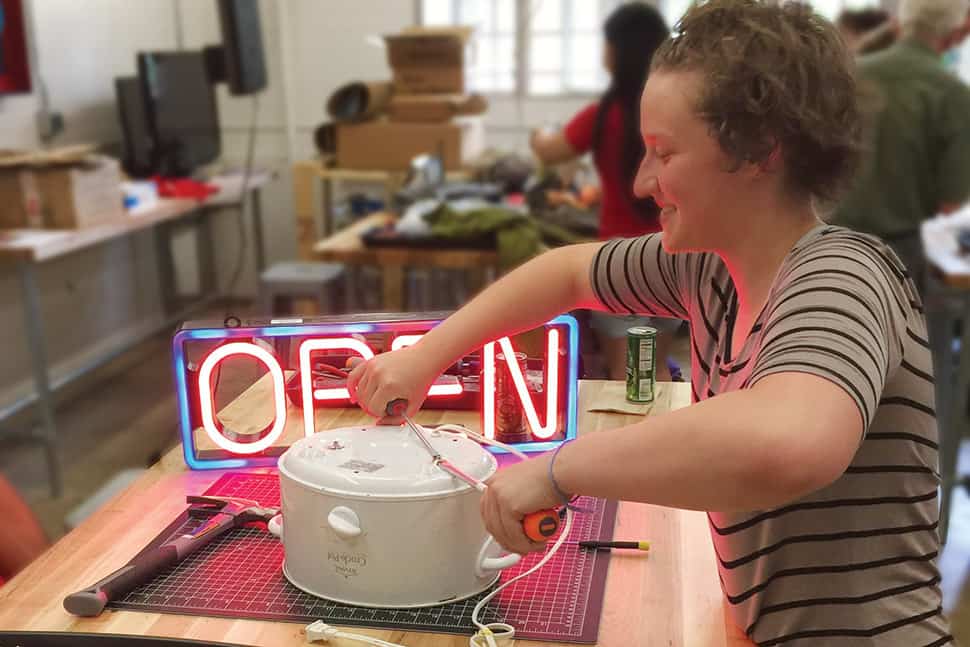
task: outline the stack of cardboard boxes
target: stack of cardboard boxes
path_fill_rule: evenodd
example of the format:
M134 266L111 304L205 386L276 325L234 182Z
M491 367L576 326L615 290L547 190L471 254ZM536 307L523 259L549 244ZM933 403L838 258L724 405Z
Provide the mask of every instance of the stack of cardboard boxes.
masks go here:
M123 203L120 166L115 159L94 154L92 146L81 145L45 151L24 152L16 151L0 151L0 229L38 228L59 229L75 229L124 220L127 216Z
M446 170L460 169L485 149L483 119L480 115L487 107L482 96L466 94L465 50L471 31L468 27L453 28L410 28L398 34L385 37L388 61L393 75L393 92L385 117L363 123L341 124L337 127L337 162L340 167L357 169L394 171L407 169L415 156L428 153L439 155Z

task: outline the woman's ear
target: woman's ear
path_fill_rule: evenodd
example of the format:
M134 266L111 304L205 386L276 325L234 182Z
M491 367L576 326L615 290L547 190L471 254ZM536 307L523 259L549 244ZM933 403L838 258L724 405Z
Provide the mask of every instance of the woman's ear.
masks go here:
M782 154L780 144L775 143L767 157L761 162L757 164L757 175L776 173L781 169L783 162Z

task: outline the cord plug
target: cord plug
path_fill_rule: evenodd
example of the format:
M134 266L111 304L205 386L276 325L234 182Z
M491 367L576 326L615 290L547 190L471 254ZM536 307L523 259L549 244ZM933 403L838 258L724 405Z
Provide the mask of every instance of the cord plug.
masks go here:
M318 620L307 626L305 630L307 642L328 642L332 639L338 637L340 632L337 628L329 625L320 620Z

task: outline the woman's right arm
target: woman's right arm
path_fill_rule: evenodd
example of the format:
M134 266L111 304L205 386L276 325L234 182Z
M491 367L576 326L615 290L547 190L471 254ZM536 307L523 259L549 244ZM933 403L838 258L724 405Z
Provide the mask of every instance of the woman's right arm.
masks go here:
M409 400L409 415L420 407L433 380L450 365L472 350L498 338L532 329L565 312L577 308L602 309L591 285L589 274L593 258L603 243L588 243L557 248L541 255L517 268L486 289L426 335L413 346L381 355L359 365L352 371L348 384L351 395L366 412L377 417L384 416L387 403L400 397Z
M581 156L582 152L577 152L562 131L550 132L535 128L530 134L530 146L534 154L543 164L552 165L571 161Z

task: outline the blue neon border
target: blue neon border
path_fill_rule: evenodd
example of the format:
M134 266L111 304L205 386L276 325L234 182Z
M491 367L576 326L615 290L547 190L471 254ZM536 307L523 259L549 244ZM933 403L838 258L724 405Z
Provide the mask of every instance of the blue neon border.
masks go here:
M395 330L405 332L407 328L422 329L429 324L438 325L440 320L400 320L375 323L300 324L289 326L271 326L240 328L214 328L182 330L173 337L173 364L177 392L178 412L184 459L188 467L193 470L234 469L249 467L277 466L278 457L264 456L224 459L203 459L195 455L195 446L190 419L190 407L186 377L185 342L193 340L224 340L255 337L308 336L317 334L354 333L362 334ZM575 439L577 432L579 332L577 320L572 315L561 315L549 321L546 325L565 325L569 332L569 358L567 389L567 418L565 439L535 443L519 443L510 446L527 453L543 452L553 449L565 441ZM508 453L505 449L489 446L488 449L496 453Z
M564 439L541 442L516 443L509 445L525 453L536 453L548 451L557 447L564 442L575 439L577 435L578 383L579 338L578 322L572 315L564 314L549 321L546 325L565 325L569 332L569 354L570 360L568 368L567 395L567 420ZM501 447L487 446L490 451L497 454L511 453Z

